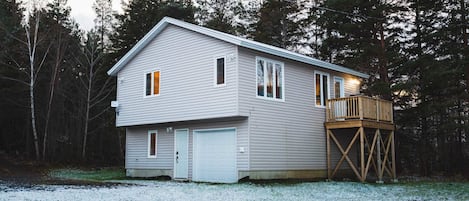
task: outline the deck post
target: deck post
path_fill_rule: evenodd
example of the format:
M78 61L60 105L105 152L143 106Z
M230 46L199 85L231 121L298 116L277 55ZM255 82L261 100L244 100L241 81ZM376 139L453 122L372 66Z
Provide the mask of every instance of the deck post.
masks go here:
M375 99L376 105L376 112L377 110L376 117L376 121L379 122L380 120L380 108L381 110L380 105L380 101L379 99Z
M326 131L327 141L326 140L327 157L327 173L328 179L330 182L331 178L331 156L330 139L330 131L328 128Z
M360 120L363 120L364 116L363 105L363 97L359 96L358 99L358 108L359 116Z
M391 154L392 160L391 158L392 162L392 173L393 181L396 182L397 182L396 168L395 151L395 146L394 135L394 131L391 131L390 136L391 134Z
M377 129L376 133L377 135L377 168L378 169L377 172L378 181L375 182L379 183L383 183L382 178L383 175L381 174L382 170L383 166L382 168L381 151L381 136L380 129Z
M363 127L361 127L359 128L360 132L360 163L361 179L360 177L361 182L364 182L366 178L365 167L365 161L364 144L364 131Z

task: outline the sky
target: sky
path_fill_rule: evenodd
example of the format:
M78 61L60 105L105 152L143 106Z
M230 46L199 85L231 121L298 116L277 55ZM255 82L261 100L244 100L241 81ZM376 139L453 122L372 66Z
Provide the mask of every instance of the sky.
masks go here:
M92 7L95 0L68 0L67 5L71 6L71 17L75 19L75 21L79 24L81 28L85 30L89 30L93 28L94 24L93 20L95 19L96 15ZM112 0L112 6L114 11L120 12L122 11L121 6L121 0Z

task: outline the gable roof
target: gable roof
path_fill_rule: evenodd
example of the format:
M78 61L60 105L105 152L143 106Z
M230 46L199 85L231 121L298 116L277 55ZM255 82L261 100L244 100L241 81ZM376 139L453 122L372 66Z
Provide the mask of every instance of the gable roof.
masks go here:
M364 78L368 78L369 75L345 67L330 63L310 57L284 49L265 44L218 31L200 26L189 23L169 17L164 17L161 21L150 30L139 42L116 63L107 73L112 76L116 76L119 71L135 56L159 34L163 30L169 25L172 25L187 29L198 33L224 41L235 45L281 57L304 63L313 65L327 69L353 75Z

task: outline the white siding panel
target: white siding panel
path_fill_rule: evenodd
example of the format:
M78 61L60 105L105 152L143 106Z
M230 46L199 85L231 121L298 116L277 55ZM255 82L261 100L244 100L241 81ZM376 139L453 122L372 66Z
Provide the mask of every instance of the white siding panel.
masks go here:
M238 115L236 92L237 87L236 70L236 62L227 60L226 65L226 85L222 87L214 87L214 62L215 56L223 56L234 55L236 51L236 46L184 29L170 25L122 69L118 74L118 82L117 99L120 106L116 121L117 126L126 126L205 119L234 116ZM152 97L144 97L145 73L153 70L160 70L160 95Z
M173 127L173 131L176 129L189 129L189 178L192 178L193 150L192 146L193 134L194 130L225 128L236 128L236 147L238 151L242 146L245 150L244 154L237 151L237 170L248 170L248 155L250 150L248 148L248 136L247 132L248 122L247 118L227 118L223 119L175 123L159 124L137 127L133 127L127 128L126 135L126 168L143 169L173 169L174 159L174 133L166 133L166 127ZM156 159L151 159L147 158L147 130L158 130L158 155Z
M142 128L126 128L126 168L145 169L149 167L160 167L160 169L172 169L173 159L172 151L174 148L174 136L166 134L166 131L162 129L158 129L154 128L150 129ZM148 137L147 130L158 130L157 143L157 158L148 158Z
M314 70L319 70L330 74L330 91L333 92L333 76L340 76L345 78L345 95L358 93L358 87L352 86L348 80L353 77L292 61L238 47L239 69L239 114L249 116L250 130L250 164L251 170L326 169L326 148L324 123L325 119L325 108L315 107L314 86ZM285 102L262 99L256 96L256 72L255 59L256 55L266 58L284 62L285 84Z

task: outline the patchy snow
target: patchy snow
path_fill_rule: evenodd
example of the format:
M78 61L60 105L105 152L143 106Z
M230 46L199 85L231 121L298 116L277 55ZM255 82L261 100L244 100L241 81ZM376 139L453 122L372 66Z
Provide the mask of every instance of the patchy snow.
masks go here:
M429 184L386 184L382 185L372 184L364 184L352 182L308 182L293 184L255 184L251 183L229 184L188 183L169 181L143 181L132 180L128 181L118 181L132 185L120 185L108 187L53 185L40 185L21 187L13 185L0 181L0 200L66 200L70 201L79 200L160 200L168 201L175 200L225 201L238 200L342 200L378 200L382 201L389 200L469 200L469 184L459 183L441 183L436 186Z

